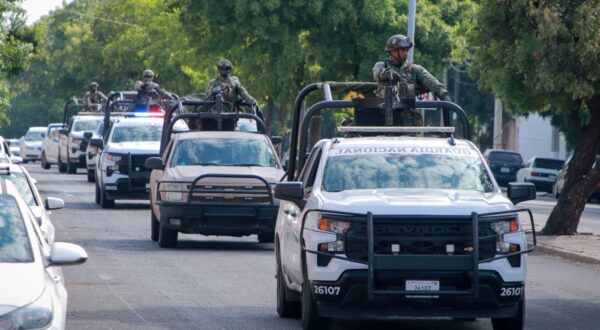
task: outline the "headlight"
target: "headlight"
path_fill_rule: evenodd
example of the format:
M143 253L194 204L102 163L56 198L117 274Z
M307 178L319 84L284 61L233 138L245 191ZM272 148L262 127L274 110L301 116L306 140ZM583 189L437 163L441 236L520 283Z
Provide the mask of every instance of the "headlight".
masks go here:
M183 190L187 190L187 184L179 183L162 183L160 185L161 195L161 199L167 201L187 201L188 192Z
M335 239L334 241L319 243L318 248L319 251L324 252L340 253L345 251L345 235L352 227L352 223L347 221L335 220L327 218L326 215L316 212L312 212L307 215L305 226L309 229L328 232L335 234Z
M110 154L106 154L105 163L106 169L108 170L117 171L118 169L118 164L119 162L122 158L122 156L118 155Z
M496 253L506 253L515 252L519 251L519 246L515 244L511 244L504 241L504 234L514 233L519 230L519 224L517 219L513 219L511 220L501 221L489 223L491 228L497 234L496 247Z
M52 300L49 291L45 290L44 292L37 300L30 304L0 317L0 329L11 329L19 330L38 329L43 328L51 322L53 318L53 311Z

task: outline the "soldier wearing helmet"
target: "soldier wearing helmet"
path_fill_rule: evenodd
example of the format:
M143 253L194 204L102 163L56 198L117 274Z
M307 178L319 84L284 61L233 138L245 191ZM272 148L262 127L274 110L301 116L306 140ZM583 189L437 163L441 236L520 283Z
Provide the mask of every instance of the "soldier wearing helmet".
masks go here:
M136 103L141 104L150 104L152 100L156 100L159 96L164 99L171 99L171 96L167 93L164 90L159 84L153 81L155 75L152 70L146 69L143 73L143 81L136 81L135 88L138 93L136 99Z
M226 59L222 59L217 63L217 67L219 75L217 78L210 80L208 85L207 96L210 98L214 98L219 92L222 96L224 101L230 102L235 109L237 106L238 97L240 97L243 102L253 107L257 108L258 104L254 97L251 96L242 85L237 77L230 75L232 68L232 63Z
M92 81L89 85L89 89L84 96L83 106L85 111L99 111L102 107L102 103L106 102L107 98L103 93L98 90L98 83Z
M431 92L438 98L445 101L451 100L444 85L440 82L423 67L417 64L409 63L406 62L409 50L413 45L411 38L398 34L390 37L386 44L385 51L389 53L389 58L384 61L376 63L372 69L374 78L378 85L377 95L383 97L385 86L389 81L405 83L409 86L407 89L416 91L417 95L426 92ZM404 98L409 96L400 96Z

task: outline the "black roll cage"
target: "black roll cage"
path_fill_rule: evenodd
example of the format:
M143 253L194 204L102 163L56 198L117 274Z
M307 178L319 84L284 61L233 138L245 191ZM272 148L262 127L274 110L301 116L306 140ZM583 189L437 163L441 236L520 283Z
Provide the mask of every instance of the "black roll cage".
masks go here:
M333 100L331 90L338 90L367 92L373 92L377 87L377 83L357 82L321 82L310 84L304 87L297 96L295 102L293 115L288 168L286 174L288 180L293 181L296 177L296 172L300 172L306 159L306 151L308 143L308 131L311 119L316 114L322 110L330 110L344 108L356 108L356 103L352 101L337 100ZM461 107L454 103L446 101L415 101L415 108L435 108L442 109L442 121L444 127L451 127L450 111L454 112L462 122L463 134L464 138L471 140L471 130L467 115ZM302 117L303 107L306 101L306 97L316 90L323 90L325 100L312 105ZM386 109L386 116L393 109Z
M76 98L69 98L65 103L63 113L63 127L66 128L67 122L67 118L70 118L69 114L69 110L73 108L74 108L78 109L78 113L83 106L82 101L83 100Z

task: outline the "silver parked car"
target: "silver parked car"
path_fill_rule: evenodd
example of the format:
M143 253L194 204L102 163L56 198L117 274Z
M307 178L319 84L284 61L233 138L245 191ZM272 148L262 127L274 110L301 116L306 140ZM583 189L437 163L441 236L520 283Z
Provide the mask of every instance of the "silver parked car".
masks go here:
M0 329L65 329L67 294L60 266L80 264L87 260L87 253L79 246L68 243L56 243L49 245L43 238L42 232L28 206L11 182L0 179L3 190L0 194L0 259L0 323Z

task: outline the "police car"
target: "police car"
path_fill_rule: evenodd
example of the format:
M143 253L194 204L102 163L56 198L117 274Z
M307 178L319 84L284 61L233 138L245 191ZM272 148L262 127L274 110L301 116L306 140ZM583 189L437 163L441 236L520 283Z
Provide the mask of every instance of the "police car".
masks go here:
M507 197L503 195L483 157L475 145L469 141L468 121L462 121L464 139L454 138L454 127L449 127L449 116L443 113L444 127L401 127L390 125L361 127L361 111L365 110L359 102L326 100L311 107L302 120L294 114L288 182L279 182L274 193L281 202L277 218L275 240L277 291L277 312L282 317L300 316L303 329L322 329L334 318L392 319L402 317L491 318L494 329L522 329L524 321L527 254L531 249L524 234L525 224L534 226L529 211L515 208L517 202L535 198L535 188L530 184L510 184ZM337 128L345 136L319 140L306 158L308 121L319 110L354 107L355 126ZM417 102L416 107L439 108L443 112L454 111L459 119L467 119L463 111L452 102ZM301 111L302 94L295 110ZM314 90L322 89L324 85L317 85ZM371 115L385 114L382 110Z

